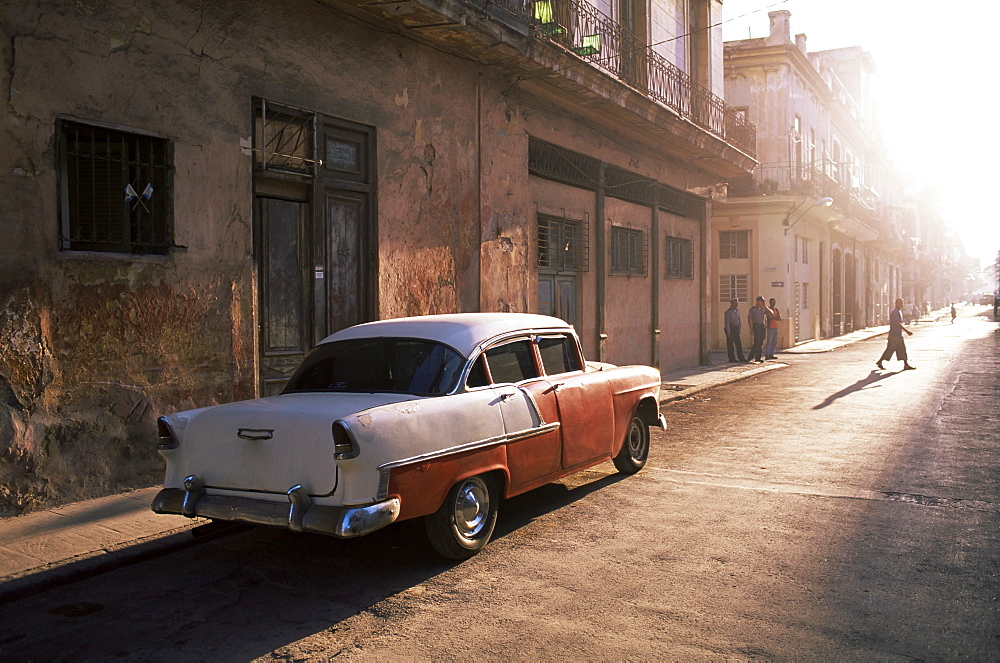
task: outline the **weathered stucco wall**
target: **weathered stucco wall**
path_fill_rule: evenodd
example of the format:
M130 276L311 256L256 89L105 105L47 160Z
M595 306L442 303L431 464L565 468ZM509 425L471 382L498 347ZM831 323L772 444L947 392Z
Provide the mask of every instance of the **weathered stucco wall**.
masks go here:
M694 259L695 278L683 281L659 279L660 323L652 321L652 271L645 276L610 275L610 257L607 258L605 303L606 360L615 363L652 363L652 330L660 327L659 350L660 367L664 369L698 364L700 337L700 259ZM527 134L681 190L707 187L716 181L713 176L638 141L611 123L602 124L559 108L550 97L524 89L514 98L524 123L525 162ZM597 301L598 297L597 210L594 192L532 176L528 185L523 235L526 239L527 275L525 281L530 311L537 307L536 227L535 218L539 212L557 217L586 220L590 230L589 270L578 274L579 320L577 327L586 356L592 360L598 357ZM651 238L651 209L608 196L604 200L606 251L610 251L610 229L613 224L644 230L649 241L648 252L658 251L662 265L665 236L692 239L696 257L701 249L701 221L660 213L660 237ZM483 265L484 284L490 278L485 259Z
M672 237L691 241L694 278L676 278L664 279L660 284L659 328L661 332L659 345L661 367L684 367L699 364L700 357L698 301L701 296L701 283L705 276L701 272L699 263L705 249L702 245L702 222L661 212L658 219L662 238ZM718 287L709 280L710 293ZM718 299L717 294L710 294L710 299Z
M252 291L246 259L249 249L249 201L233 194L248 182L237 151L224 149L222 141L244 117L208 91L226 87L236 70L209 65L213 58L190 50L196 18L181 10L169 21L169 7L103 3L5 3L4 106L0 136L0 197L7 201L0 213L10 238L0 244L0 432L0 515L155 483L161 468L155 452L155 417L162 411L252 396ZM55 131L57 117L67 117L170 137L175 148L174 199L175 242L188 247L161 258L58 252L59 213Z
M0 6L0 91L6 103L0 110L0 222L8 234L0 248L0 516L158 482L161 465L155 450L155 419L160 413L254 396L258 379L258 277L254 241L253 109L255 97L374 128L376 172L375 315L380 318L465 310L532 311L537 310L536 212L543 207L569 210L594 222L594 193L528 177L528 140L531 135L681 189L712 184L716 178L647 146L634 129L619 130L599 110L583 116L578 98L559 98L501 70L446 53L308 0L233 0L205 3L188 0L10 0ZM175 246L164 257L59 251L58 119L62 118L165 138L172 152L172 180L167 192ZM596 357L596 242L591 243L591 271L581 275L580 333L589 357ZM609 318L615 326L632 318L624 301ZM633 215L616 202L611 217Z
M649 251L659 250L659 240L650 237L652 214L651 209L609 197L606 202L606 212L609 250L612 245L610 236L613 227L641 231L647 242L645 274L622 274L613 271L610 256L608 265L606 317L607 341L606 348L608 361L619 364L652 364L652 330L655 323L652 319L652 281L654 277L650 268Z
M476 309L479 303L478 92L479 67L388 33L368 31L313 2L52 2L8 2L3 5L2 92L7 103L0 115L0 222L10 233L0 250L0 515L156 483L162 466L155 452L155 419L160 413L254 396L256 380L256 290L252 224L252 157L241 149L251 137L251 98L257 96L377 127L379 317ZM176 247L167 256L132 256L58 251L56 120L61 117L165 137L173 149L172 217Z
M480 106L480 138L479 171L481 235L479 253L481 274L480 278L479 311L534 312L532 284L528 276L532 271L533 219L534 213L527 169L528 157L527 133L521 107L503 91L510 89L510 81L500 77L482 79Z

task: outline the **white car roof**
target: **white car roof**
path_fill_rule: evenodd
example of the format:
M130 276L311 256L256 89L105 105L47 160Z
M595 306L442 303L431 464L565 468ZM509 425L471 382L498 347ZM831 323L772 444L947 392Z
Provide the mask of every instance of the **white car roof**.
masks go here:
M442 342L468 357L482 343L503 334L524 330L541 331L571 331L572 327L561 319L542 315L518 313L462 313L421 316L383 320L357 325L337 332L324 339L323 343L339 340L378 337L402 337L428 339Z

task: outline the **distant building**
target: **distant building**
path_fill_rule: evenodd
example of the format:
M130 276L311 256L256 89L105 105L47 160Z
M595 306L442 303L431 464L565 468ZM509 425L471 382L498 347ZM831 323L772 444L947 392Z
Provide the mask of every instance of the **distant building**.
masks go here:
M903 233L904 184L889 162L880 135L868 83L876 67L869 54L857 46L809 54L805 35L791 36L789 11L771 11L769 36L725 43L726 101L744 112L758 128L758 166L751 177L730 179L727 199L713 204L713 346L723 348L722 314L732 296L751 305L756 295L775 298L784 318L779 337L779 348L806 340L839 335L860 328L884 323L896 297L903 292L902 264L913 251Z

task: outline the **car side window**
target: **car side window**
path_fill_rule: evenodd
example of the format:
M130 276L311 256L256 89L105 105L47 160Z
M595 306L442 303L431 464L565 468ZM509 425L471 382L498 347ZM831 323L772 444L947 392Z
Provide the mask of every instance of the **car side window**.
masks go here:
M581 370L579 355L575 344L572 339L565 335L555 337L543 337L538 339L538 346L545 374L553 375Z
M534 362L531 341L525 339L490 348L486 353L486 357L491 375L494 383L515 383L539 376Z
M471 367L465 384L469 388L483 387L488 386L489 382L485 368L485 358L481 355Z

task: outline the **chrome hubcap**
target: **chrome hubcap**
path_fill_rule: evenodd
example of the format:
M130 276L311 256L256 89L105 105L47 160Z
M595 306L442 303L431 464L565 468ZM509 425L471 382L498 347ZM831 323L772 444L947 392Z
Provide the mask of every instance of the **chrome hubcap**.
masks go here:
M458 490L454 506L454 520L458 533L466 538L473 538L481 532L485 524L490 507L488 490L484 481L478 477L473 477L465 481Z
M630 454L633 459L641 460L643 455L644 439L643 431L641 430L641 426L634 422L630 425L628 443Z

